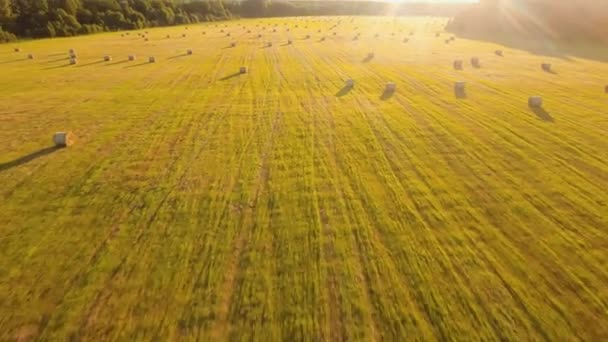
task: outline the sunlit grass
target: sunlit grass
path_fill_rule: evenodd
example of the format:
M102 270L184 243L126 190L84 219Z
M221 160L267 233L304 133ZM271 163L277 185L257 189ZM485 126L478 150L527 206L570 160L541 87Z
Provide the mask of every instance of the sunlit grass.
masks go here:
M445 45L448 33L435 37L447 20L432 18L312 18L245 21L150 30L148 43L132 32L126 38L114 33L75 38L33 41L0 46L0 289L0 340L29 336L47 340L78 338L89 340L354 340L601 340L608 337L607 209L608 168L607 63L568 57L547 57L496 45L461 39ZM47 153L54 131L73 131L76 145ZM543 112L529 110L526 102L531 95L544 96ZM452 89L455 81L467 81L467 98L457 99ZM71 47L79 54L78 64L70 67L66 58ZM396 82L396 93L382 96L386 82ZM556 75L540 71L542 62L553 63ZM452 70L453 59L464 59L464 71ZM481 59L481 69L473 69L468 62L474 55ZM349 77L357 82L351 90L343 87ZM240 66L249 67L249 74L238 75ZM504 50L505 58L494 55L496 49ZM113 62L103 62L103 55L112 55Z

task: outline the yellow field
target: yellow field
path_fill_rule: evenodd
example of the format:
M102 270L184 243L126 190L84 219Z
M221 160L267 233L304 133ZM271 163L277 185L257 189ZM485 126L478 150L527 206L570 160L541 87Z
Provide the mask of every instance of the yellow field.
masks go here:
M111 33L67 39L29 41L0 46L0 266L0 339L83 340L261 340L265 341L412 340L608 340L608 146L608 63L555 54L551 57L460 38L446 45L447 33L434 37L447 20L436 18L311 18L255 20L149 30L149 42L136 34ZM73 131L77 143L66 149L51 148L54 131ZM544 97L544 109L531 110L526 103L532 94ZM456 98L453 88L455 81L467 81L467 98ZM69 65L66 54L71 47L78 53L78 65ZM451 68L454 58L465 60L462 72ZM540 63L552 63L555 73L541 72ZM396 83L396 93L383 93L386 82ZM482 68L472 68L468 59L479 56ZM352 90L343 87L349 77L357 82ZM238 75L241 65L249 68L249 74ZM504 57L495 56L495 49L504 49Z

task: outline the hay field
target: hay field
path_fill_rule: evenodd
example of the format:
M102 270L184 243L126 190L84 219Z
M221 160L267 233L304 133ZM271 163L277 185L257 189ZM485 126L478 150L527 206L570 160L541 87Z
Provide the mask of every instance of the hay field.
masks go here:
M608 340L608 93L608 62L554 54L550 56L459 38L447 45L448 32L435 37L447 20L440 18L329 18L249 20L148 30L149 42L133 32L126 36L116 33L0 45L0 340L261 340L265 341L414 340ZM51 139L55 131L72 131L76 144L66 149L53 149ZM543 96L543 109L528 109L528 96ZM455 81L466 81L466 98L454 96ZM78 64L69 66L68 49L76 50ZM465 61L462 72L452 69L455 58ZM395 93L384 93L387 81L396 83ZM543 72L539 64L551 62L554 72ZM470 67L473 55L480 59L481 68ZM349 77L357 82L351 90L343 86ZM250 69L240 76L241 65Z

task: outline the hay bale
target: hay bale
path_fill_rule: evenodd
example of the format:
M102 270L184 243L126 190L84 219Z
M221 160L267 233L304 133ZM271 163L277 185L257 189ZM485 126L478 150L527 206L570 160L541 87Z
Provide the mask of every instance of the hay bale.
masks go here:
M447 39L446 41L445 39L445 44L449 44L451 40Z
M226 36L229 37L231 36L231 33L227 33Z
M345 86L350 88L354 87L355 83L356 82L352 79L347 79L345 82Z
M185 38L186 36L185 32L183 35L182 33L182 37Z
M496 50L495 53L497 56L503 57L503 51L501 50Z
M291 45L293 43L292 40L288 40L287 43L289 45Z
M67 132L56 132L53 136L53 142L56 147L60 147L62 148L67 147L72 145L74 141L73 136L71 133Z
M134 55L129 55L128 58L129 61L133 61L136 60L136 56Z
M27 58L28 56L28 59L34 59L34 55L32 54L28 54Z
M409 41L409 39L408 38L404 38L403 41L403 43L408 43Z
M310 39L311 37L311 35L306 35L306 39Z
M454 86L454 90L457 91L464 91L466 87L466 82L460 81L456 82L455 82Z
M453 62L453 66L455 70L462 70L463 68L463 64L462 60L456 60Z
M475 57L471 58L471 65L476 68L480 68L481 66L480 67L480 62L479 58Z
M542 63L541 65L541 69L544 71L548 72L552 71L552 65L548 63Z
M234 42L232 42L231 45L231 47L234 47L232 48L236 47L236 43Z
M396 91L396 84L392 82L388 82L386 85L385 90L387 92L392 92Z
M204 35L206 35L206 32L204 31L201 33Z
M69 61L69 64L72 65L76 65L77 63L77 59L75 57L71 57Z
M189 49L186 51L187 55L192 55L193 54L193 50Z
M534 108L538 108L542 107L543 102L542 97L538 96L533 96L529 98L528 103L529 106Z
M69 49L68 53L69 51L69 54L75 54L75 50L73 49Z
M258 34L258 38L262 38L262 34Z
M149 37L148 39L147 37L143 40L147 42L148 40L149 42Z
M608 85L606 85L605 88L605 93L608 94Z
M321 41L325 41L326 39L327 38L323 37L319 40Z
M248 68L246 67L240 67L240 71L239 69L240 74L244 74L248 73Z
M167 33L166 38L169 39L170 37L169 33L168 35Z
M107 62L112 60L112 57L108 55L107 55L103 57L104 61Z
M156 62L156 58L152 56L153 57L149 57L148 59L149 63L154 63Z
M435 36L436 37L440 37L440 33L436 33Z
M267 47L272 47L273 46L272 42L268 42L267 45Z

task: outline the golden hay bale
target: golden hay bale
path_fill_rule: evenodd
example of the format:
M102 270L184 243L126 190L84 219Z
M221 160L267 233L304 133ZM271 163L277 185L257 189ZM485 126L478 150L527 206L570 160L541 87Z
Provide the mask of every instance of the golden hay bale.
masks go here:
M543 102L542 97L538 96L531 96L528 101L528 105L531 107L537 108L542 107Z
M56 132L53 136L53 142L56 147L62 147L60 148L71 146L74 142L74 137L72 133L68 132Z
M156 62L156 58L152 56L151 57L150 56L148 60L149 62L150 63L154 63Z
M129 61L133 61L136 60L136 56L134 55L129 55L128 58Z
M104 62L105 61L107 62L112 60L112 57L108 55L104 56L103 60L104 58Z

